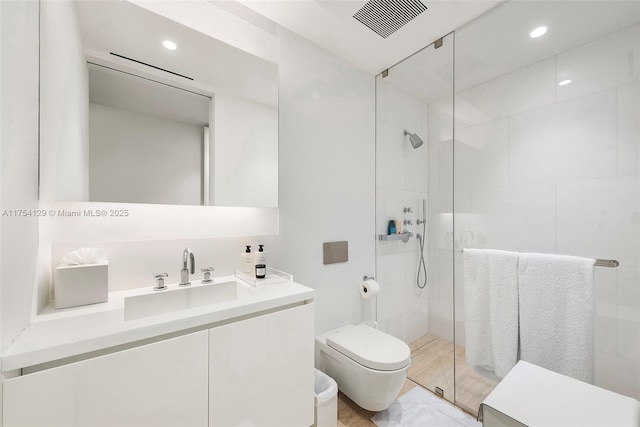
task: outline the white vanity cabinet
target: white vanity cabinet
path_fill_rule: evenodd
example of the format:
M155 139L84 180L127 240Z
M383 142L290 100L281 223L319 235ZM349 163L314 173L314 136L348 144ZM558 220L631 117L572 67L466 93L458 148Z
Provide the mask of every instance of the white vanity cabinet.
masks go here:
M235 426L309 426L313 424L314 404L313 394L314 372L314 303L307 301L223 321L220 325L203 324L198 331L103 355L32 372L32 367L24 371L24 375L3 380L3 427L18 426Z
M33 426L201 426L206 425L208 414L208 330L177 337L17 377L4 381L3 412L4 427L24 425Z
M239 426L311 426L314 421L314 401L313 397L314 371L314 312L312 303L217 327L210 330L210 359L209 384L210 402L209 425L218 427Z

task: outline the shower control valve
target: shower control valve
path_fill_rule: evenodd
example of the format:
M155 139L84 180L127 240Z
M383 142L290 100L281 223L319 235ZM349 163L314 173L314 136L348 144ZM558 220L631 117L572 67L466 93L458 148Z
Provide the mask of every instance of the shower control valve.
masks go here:
M404 213L412 213L412 208L410 207L404 207L403 210Z
M413 225L413 221L409 219L410 220L405 219L404 221L403 219L403 224L406 225Z

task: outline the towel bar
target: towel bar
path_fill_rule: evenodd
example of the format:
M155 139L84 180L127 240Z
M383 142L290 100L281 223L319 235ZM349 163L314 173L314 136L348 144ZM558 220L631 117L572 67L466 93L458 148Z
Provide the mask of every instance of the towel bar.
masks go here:
M619 262L616 260L596 259L595 262L595 266L604 267L610 267L615 268L619 266Z
M615 260L607 259L595 259L595 263L594 266L599 267L605 267L616 268L620 265L619 261ZM461 249L460 252L464 252L464 249Z

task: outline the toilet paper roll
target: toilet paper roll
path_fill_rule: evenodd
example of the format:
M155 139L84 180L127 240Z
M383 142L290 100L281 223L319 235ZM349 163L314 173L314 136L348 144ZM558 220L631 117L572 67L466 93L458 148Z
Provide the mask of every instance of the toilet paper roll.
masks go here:
M362 282L360 288L360 293L363 299L367 299L373 296L378 294L380 290L380 286L374 279L369 279Z

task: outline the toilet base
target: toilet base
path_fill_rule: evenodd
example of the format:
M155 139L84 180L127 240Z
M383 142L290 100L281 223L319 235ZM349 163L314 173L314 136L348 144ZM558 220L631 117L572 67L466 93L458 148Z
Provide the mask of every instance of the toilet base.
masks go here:
M365 367L361 367L357 369L347 367L332 357L326 354L324 366L327 374L336 380L339 390L342 392L359 406L364 409L377 412L387 409L397 397L406 379L406 372L408 368L401 371L392 371L388 372L371 370Z

